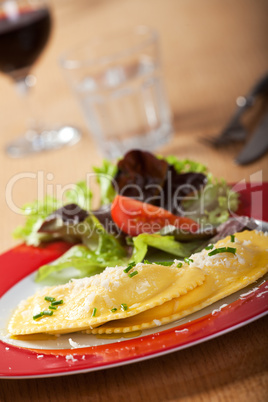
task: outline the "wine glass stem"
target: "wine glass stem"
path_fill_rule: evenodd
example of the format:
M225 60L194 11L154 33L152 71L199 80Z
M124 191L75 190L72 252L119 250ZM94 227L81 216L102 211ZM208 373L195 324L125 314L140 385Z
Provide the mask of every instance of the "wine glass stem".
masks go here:
M31 133L35 132L37 134L41 129L40 121L37 117L37 112L33 98L31 92L33 87L35 86L36 80L35 76L30 74L25 77L19 80L15 81L17 91L22 101L23 107L26 113L24 115L29 116L27 124L27 133Z

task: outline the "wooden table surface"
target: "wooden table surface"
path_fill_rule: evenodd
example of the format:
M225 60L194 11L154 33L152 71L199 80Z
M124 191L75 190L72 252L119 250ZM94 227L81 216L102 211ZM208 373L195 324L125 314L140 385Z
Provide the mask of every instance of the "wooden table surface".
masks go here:
M81 142L72 147L17 160L8 158L4 152L4 146L23 132L27 110L16 94L11 82L4 76L0 74L0 91L1 213L0 250L4 251L17 243L10 235L17 225L23 222L23 218L16 209L26 202L35 199L50 186L65 186L82 179L91 171L91 166L100 164L102 157L98 152L89 134L81 111L66 83L58 63L59 55L67 48L87 38L140 24L144 24L155 27L160 32L165 82L174 120L174 139L159 151L166 155L171 153L181 158L191 158L206 164L215 175L233 182L258 178L268 181L268 155L246 167L237 166L233 159L240 149L239 145L220 151L212 150L198 141L198 137L218 133L234 110L236 96L245 94L259 77L268 69L268 29L267 20L268 2L264 0L105 0L53 0L52 5L54 16L54 28L50 43L34 70L37 77L37 85L32 94L35 111L40 119L50 124L67 123L79 126L84 134ZM137 364L86 374L59 378L24 380L2 380L0 384L0 402L28 401L165 401L266 401L268 393L267 364L267 319L262 319L228 334L189 349ZM39 189L34 175L43 173L44 181Z

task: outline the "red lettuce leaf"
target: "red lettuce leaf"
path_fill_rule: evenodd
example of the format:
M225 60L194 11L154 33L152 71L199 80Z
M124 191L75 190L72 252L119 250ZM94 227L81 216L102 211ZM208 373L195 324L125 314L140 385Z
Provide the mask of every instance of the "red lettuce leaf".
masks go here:
M73 202L72 204L68 204L52 212L44 221L38 231L40 233L49 233L58 232L59 226L55 224L58 220L62 222L62 226L67 225L73 224L77 224L84 221L89 215L89 213Z
M149 152L138 150L132 150L125 154L124 158L118 161L118 170L115 178L115 182L117 186L116 190L123 196L134 198L139 197L139 200L145 202L149 198L158 195L165 182L167 171L169 166L167 162L159 159Z
M180 214L176 207L181 204L182 199L194 191L198 191L206 185L207 179L206 175L194 172L182 173L177 173L174 166L170 165L163 159L159 159L149 152L138 150L131 150L117 163L118 170L115 179L115 187L117 192L121 195L132 198L136 198L143 202L162 207L177 215Z

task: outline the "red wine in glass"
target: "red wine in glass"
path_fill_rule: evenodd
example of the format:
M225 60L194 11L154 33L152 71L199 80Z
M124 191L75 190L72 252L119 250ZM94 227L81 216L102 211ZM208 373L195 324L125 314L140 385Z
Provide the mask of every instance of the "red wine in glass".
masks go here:
M9 76L13 79L22 93L27 93L31 82L28 78L31 67L36 62L47 43L50 35L52 24L50 11L45 0L14 0L10 1L0 1L0 71ZM41 129L39 125L28 130L23 137L19 138L5 148L10 157L20 157L45 150L49 150L55 148L59 148L64 145L71 145L80 140L80 133L76 128L68 126L59 127L55 129Z
M21 9L18 9L16 14L11 18L7 15L0 15L0 70L7 74L16 75L17 70L25 69L29 69L37 59L48 41L51 29L51 20L50 13L48 8L33 9L29 8L25 8Z

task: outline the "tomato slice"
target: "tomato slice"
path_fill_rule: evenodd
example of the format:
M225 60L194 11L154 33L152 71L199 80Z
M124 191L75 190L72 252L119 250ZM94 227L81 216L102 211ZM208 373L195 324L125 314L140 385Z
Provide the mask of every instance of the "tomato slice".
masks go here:
M147 233L151 234L170 224L179 228L182 231L195 233L198 229L198 224L193 220L189 218L176 216L162 208L145 203L139 201L128 197L117 195L114 200L111 207L111 215L113 220L120 229L125 233L131 236L136 236L142 233Z

